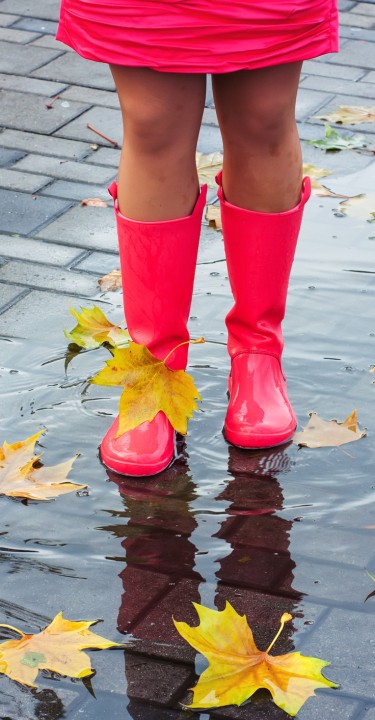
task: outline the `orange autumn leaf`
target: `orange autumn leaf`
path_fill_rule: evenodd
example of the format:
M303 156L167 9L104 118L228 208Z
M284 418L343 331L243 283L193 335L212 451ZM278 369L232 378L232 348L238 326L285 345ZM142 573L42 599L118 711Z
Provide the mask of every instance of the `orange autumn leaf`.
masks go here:
M114 291L122 287L122 276L120 270L115 269L105 275L97 281L102 292Z
M0 495L29 499L48 500L59 495L83 489L87 485L80 485L67 481L66 478L72 467L75 458L51 467L35 467L36 463L40 464L41 455L34 455L35 444L44 431L41 431L25 440L9 444L6 441L0 449Z
M293 442L301 446L305 446L310 448L327 447L335 447L352 442L366 436L365 432L359 430L357 422L357 414L355 410L341 423L334 419L328 422L322 419L314 412L310 413L310 418L306 427L302 431L294 433Z
M89 631L89 627L98 621L84 621L78 622L66 620L60 612L43 631L37 634L28 635L12 626L1 624L0 627L11 629L18 633L22 637L0 643L0 673L4 674L13 680L31 687L36 687L35 683L39 670L46 670L66 676L77 678L82 678L93 674L90 658L86 653L81 651L86 648L103 649L121 646Z
M170 370L164 362L159 360L151 354L147 348L143 345L130 342L128 348L114 349L113 358L107 361L105 367L91 379L92 383L109 386L125 386L120 399L119 412L119 424L117 437L147 421L152 421L159 411L163 411L176 431L185 435L187 431L187 421L198 407L196 401L201 399L192 377L182 370ZM204 342L202 338L194 342Z
M194 648L205 656L209 663L208 667L202 674L193 690L193 701L188 707L193 709L240 705L250 698L258 689L265 688L269 690L276 705L294 717L307 699L315 694L314 690L323 687L338 687L321 674L321 669L330 663L316 658L306 657L297 652L276 656L268 654L287 622L293 618L287 612L282 616L280 630L266 651L259 650L254 642L253 635L245 616L240 616L227 600L225 610L218 611L193 603L197 611L200 622L197 627L192 627L183 622L174 621L177 630Z
M94 349L106 342L114 346L123 345L129 342L129 335L128 331L111 323L99 307L95 306L91 308L81 308L81 313L70 307L70 312L77 321L77 324L70 332L64 331L65 337L73 343L86 349Z

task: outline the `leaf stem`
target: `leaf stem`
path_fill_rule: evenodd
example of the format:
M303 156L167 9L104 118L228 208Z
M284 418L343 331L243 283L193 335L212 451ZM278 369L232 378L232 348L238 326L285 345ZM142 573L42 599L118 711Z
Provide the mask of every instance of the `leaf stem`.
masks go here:
M284 627L285 623L291 620L292 620L292 616L288 613L284 613L281 618L280 625L280 627L275 637L269 646L266 651L267 655L271 649L280 635Z
M201 344L205 343L205 338L201 337L194 340L188 340L180 343L171 350L167 355L162 362L165 364L169 357L179 348L185 345L194 344Z
M9 629L17 633L23 637L26 637L25 633L24 633L18 629L13 626L6 624L0 624L0 627L3 628Z

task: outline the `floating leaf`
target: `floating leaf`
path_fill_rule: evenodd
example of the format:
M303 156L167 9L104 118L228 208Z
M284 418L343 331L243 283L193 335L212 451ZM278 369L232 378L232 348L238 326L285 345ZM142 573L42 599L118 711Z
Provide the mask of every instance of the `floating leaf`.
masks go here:
M77 345L86 349L94 349L107 342L114 346L124 345L128 343L130 337L128 331L111 323L99 307L94 306L91 308L82 308L80 313L70 307L70 312L77 321L78 324L69 332L64 332L66 338Z
M47 627L41 633L28 635L11 626L2 624L1 627L13 630L19 634L22 638L10 640L0 643L0 673L5 674L13 680L28 686L36 687L35 683L39 670L46 670L66 676L77 678L83 678L93 674L90 658L83 650L87 648L104 649L121 646L117 643L112 642L92 632L88 629L98 621L84 621L78 622L66 620L60 612Z
M200 152L196 152L196 162L200 184L207 184L209 188L216 188L215 175L222 169L223 161L223 155L217 151L216 152L210 153L206 155Z
M103 200L99 198L87 198L83 200L82 200L80 204L81 206L98 207L104 207L104 208L108 207L108 203Z
M318 119L336 123L337 124L357 124L362 123L375 122L375 107L353 106L340 106L337 110L329 114L320 116L314 116Z
M100 288L102 292L108 292L108 291L112 292L122 287L122 276L120 270L115 269L110 272L99 279L98 283Z
M327 124L325 124L325 138L320 140L305 140L310 144L327 152L332 151L338 151L346 149L358 149L367 147L368 143L364 135L356 134L352 134L345 137L336 132L336 130Z
M176 431L186 435L188 418L192 417L193 411L197 409L196 399L201 400L199 393L194 384L193 378L182 370L170 370L164 362L154 357L144 345L131 342L127 348L114 350L113 357L106 362L106 367L91 379L92 383L109 386L125 386L120 399L119 412L119 424L117 437L147 421L152 421L159 411L163 411ZM203 339L191 342L203 342Z
M43 430L24 440L9 445L6 441L0 449L0 493L8 496L42 500L47 500L57 496L82 489L87 486L64 481L71 469L75 458L51 467L34 467L40 460L41 455L33 455L36 442L43 433Z
M323 420L314 412L310 413L310 419L307 426L300 432L295 433L293 440L296 444L310 448L327 447L336 447L359 439L367 435L358 429L356 409L354 410L343 423L339 423L334 419L328 422Z
M312 181L317 180L328 175L332 174L332 171L320 168L308 163L303 163L303 175L308 175Z
M316 658L304 657L298 652L272 657L269 652L283 629L285 623L293 618L286 612L281 619L281 627L275 638L266 651L260 651L255 644L252 633L245 616L240 616L227 601L225 609L221 612L193 603L199 616L200 624L196 627L192 627L183 622L174 622L176 628L185 640L208 659L209 666L202 674L193 691L193 702L187 707L195 709L233 705L240 705L253 695L258 688L267 688L271 693L275 704L294 717L307 699L315 694L314 690L321 687L338 687L322 676L321 671L329 663Z
M221 217L220 207L216 205L208 205L206 211L206 216L205 216L209 223L209 225L217 230L222 230L222 226Z
M363 193L347 199L339 204L338 210L346 215L362 220L366 220L371 223L375 221L375 192L370 192L368 193Z

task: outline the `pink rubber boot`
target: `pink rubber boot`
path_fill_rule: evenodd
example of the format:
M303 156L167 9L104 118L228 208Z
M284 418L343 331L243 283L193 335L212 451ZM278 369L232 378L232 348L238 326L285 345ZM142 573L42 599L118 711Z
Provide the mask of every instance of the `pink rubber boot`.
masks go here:
M304 205L310 197L311 189L310 179L306 177L303 182L301 200L295 208L281 213L267 213L245 210L228 203L224 198L220 172L217 178L228 272L235 304L226 317L228 332L228 349L231 359L231 373L229 379L229 390L230 398L224 426L226 440L236 446L253 449L272 447L288 441L293 434L296 426L296 418L288 399L285 379L281 365L283 342L281 324L284 317L289 279L303 214Z
M190 310L202 215L206 200L207 186L202 188L192 214L184 218L160 222L139 222L127 218L120 213L117 200L117 186L114 182L108 190L114 199L117 224L125 316L128 330L133 341L147 346L151 353L163 361L170 351L180 343L189 340L187 325ZM101 458L105 465L117 473L134 476L149 476L162 471L169 465L174 456L175 432L164 413L160 411L152 422L145 422L116 439L118 417L106 433L101 445ZM188 346L184 346L171 355L166 365L172 369L186 369Z

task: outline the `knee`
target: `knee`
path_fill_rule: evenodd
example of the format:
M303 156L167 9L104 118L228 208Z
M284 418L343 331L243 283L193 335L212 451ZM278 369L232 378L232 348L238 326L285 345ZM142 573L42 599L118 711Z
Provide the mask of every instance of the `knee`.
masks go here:
M224 142L233 148L239 148L242 153L244 148L253 148L254 152L265 152L275 155L284 144L286 138L296 130L294 107L275 102L270 104L263 104L227 123L223 130Z
M178 128L172 119L173 113L171 108L163 107L147 102L138 103L135 107L130 106L126 107L123 112L124 124L124 140L128 143L138 152L145 154L162 154L168 152L180 138Z

